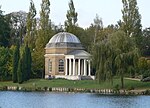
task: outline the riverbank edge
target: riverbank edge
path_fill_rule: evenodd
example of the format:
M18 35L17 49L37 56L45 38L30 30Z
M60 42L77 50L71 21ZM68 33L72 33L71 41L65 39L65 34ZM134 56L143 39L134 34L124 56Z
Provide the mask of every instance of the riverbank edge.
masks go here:
M4 87L0 87L0 91L17 91L32 92L38 91L41 92L66 92L71 93L69 92L78 93L94 93L108 95L150 95L150 89L143 89L139 90L141 89L137 90L136 89L134 90L129 90L119 89L121 90L117 89L119 90L111 89L94 89L78 88L74 88L58 87L28 87L12 86L2 86Z

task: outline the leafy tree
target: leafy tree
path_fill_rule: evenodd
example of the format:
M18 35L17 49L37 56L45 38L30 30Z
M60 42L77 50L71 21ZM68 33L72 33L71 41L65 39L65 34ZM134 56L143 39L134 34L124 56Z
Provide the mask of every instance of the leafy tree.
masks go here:
M29 11L27 17L27 26L26 27L27 31L25 39L25 43L29 45L30 49L32 49L32 51L35 47L35 36L37 35L36 32L36 17L35 19L36 14L36 10L34 5L33 0L31 0L30 3Z
M19 46L19 42L18 42L16 47L13 53L13 63L12 61L13 66L12 77L13 82L16 83L18 81L17 78L17 73L18 65L20 54Z
M125 33L121 31L118 31L114 33L109 37L110 43L111 47L112 45L112 50L114 51L116 56L115 59L116 69L117 67L117 73L118 71L120 78L121 76L121 87L124 88L124 75L128 68L128 67L132 65L133 64L129 64L128 61L129 57L133 55L134 59L131 59L133 60L129 62L137 63L132 61L136 61L137 57L136 58L137 53L138 53L133 40L132 39L132 38L126 36L126 33ZM135 63L134 66L136 65Z
M150 27L143 30L143 36L142 39L143 37L142 41L143 39L142 44L142 55L145 56L150 56Z
M0 46L4 46L5 47L9 46L10 32L9 22L8 22L2 12L2 10L0 10ZM1 8L1 7L0 6L0 8Z
M93 56L94 54L93 58L94 56L93 60L94 62L95 60L94 65L96 69L96 79L98 79L99 84L101 80L102 81L105 81L106 77L104 76L106 75L104 69L104 63L106 59L105 57L106 49L107 51L104 41L101 41L100 43L94 46L95 49L94 52Z
M40 18L39 27L38 36L36 42L37 42L36 45L37 43L40 44L41 47L45 47L45 46L49 40L50 38L49 34L51 27L49 18L50 10L50 1L48 0L42 0L41 9L40 14Z
M139 57L138 66L140 73L143 77L143 78L150 77L150 60L148 60L144 57L141 57L140 59Z
M11 73L9 72L12 70L9 70L10 65L11 55L9 48L1 47L0 48L0 80L2 81L6 80L10 80Z
M51 23L49 19L50 9L50 1L48 0L42 0L40 15L39 29L38 32L37 38L35 44L35 48L33 54L33 67L35 72L37 73L35 73L38 77L45 76L43 75L44 67L44 56L45 52L44 49L47 43L53 34L53 31L51 29L51 25L50 25Z
M113 83L113 73L114 65L113 67L114 59L114 53L110 44L108 40L107 39L103 39L105 40L102 40L98 43L94 45L93 58L93 65L96 69L96 77L100 84L100 81L104 81L108 80L111 81L112 85Z
M95 33L94 36L94 41L93 41L95 45L97 38L97 34L98 36L99 31L103 29L103 22L101 17L100 19L97 13L96 16L94 20Z
M19 41L20 42L18 43L23 44L23 40L25 36L26 32L26 27L27 13L23 11L20 11L16 12L12 12L6 15L5 16L10 20L9 23L10 21L9 25L11 29L10 31L10 35L11 41L10 39L11 45L16 45L18 39Z
M122 25L122 29L126 34L126 36L130 37L134 37L135 39L136 45L139 46L137 47L141 49L142 35L142 30L141 19L141 15L140 15L138 10L137 1L135 0L122 0L123 6L122 13L122 17L123 21L121 27Z
M31 73L32 69L31 71L32 63L32 58L30 48L28 46L27 53L27 65L28 63L27 68L28 72L26 73L28 73L27 78L27 80L29 80L31 76Z
M137 69L138 53L137 49L135 46L135 42L134 44L133 38L126 36L126 34L122 31L118 31L114 32L114 31L111 33L106 35L94 45L93 56L93 65L95 69L96 67L96 78L97 78L99 82L109 80L113 85L113 74L114 76L117 72L121 78L121 83L122 89L124 86L124 76L125 72L131 71L131 67L134 71L136 67ZM130 66L130 71L129 69Z
M87 35L87 33L83 28L78 26L77 22L78 18L76 17L78 17L78 13L76 12L75 7L73 1L74 0L70 0L69 5L68 3L69 7L69 11L68 9L67 12L66 17L67 19L64 24L65 26L65 31L72 33L78 37L79 38L86 49L86 50L90 50L90 46L91 40L90 35Z
M53 31L54 29L55 33L57 33L65 31L63 25L62 26L60 22L59 25L55 25L53 22L52 25L51 24Z
M73 0L70 0L69 5L68 3L69 7L69 10L68 10L66 15L67 19L65 22L65 27L66 31L71 33L75 34L76 23L78 19L77 18L78 15L76 11L75 12L75 8L74 5Z

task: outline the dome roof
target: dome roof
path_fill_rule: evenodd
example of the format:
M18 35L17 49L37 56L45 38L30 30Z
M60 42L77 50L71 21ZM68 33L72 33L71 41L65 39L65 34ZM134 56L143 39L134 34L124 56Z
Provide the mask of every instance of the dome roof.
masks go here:
M61 32L55 35L50 39L49 43L58 43L63 42L68 43L66 42L71 43L81 43L79 39L74 35L70 33L65 32Z
M49 48L54 47L78 47L83 48L81 43L79 39L74 35L70 33L66 32L62 32L55 34L50 40L46 46L47 47Z

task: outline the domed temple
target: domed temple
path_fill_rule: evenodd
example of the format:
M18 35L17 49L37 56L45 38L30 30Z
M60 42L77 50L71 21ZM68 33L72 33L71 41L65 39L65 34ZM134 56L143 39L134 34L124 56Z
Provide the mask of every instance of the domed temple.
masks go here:
M91 79L95 79L93 78L95 77L91 76L90 67L90 59L91 55L87 52L84 49L79 39L74 35L70 33L65 32L61 32L53 36L47 44L45 50L45 78L53 77L56 78L63 78L72 80Z

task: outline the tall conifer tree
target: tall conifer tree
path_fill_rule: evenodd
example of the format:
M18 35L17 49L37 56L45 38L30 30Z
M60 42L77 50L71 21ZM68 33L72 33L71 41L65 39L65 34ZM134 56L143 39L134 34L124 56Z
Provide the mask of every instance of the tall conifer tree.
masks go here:
M22 84L24 80L23 73L24 75L24 71L23 68L24 70L23 64L24 66L23 62L23 58L20 58L18 66L17 75L19 85L20 84Z
M51 30L52 32L49 18L50 10L50 1L48 0L42 0L40 15L40 17L39 28L37 37L35 45L34 56L33 55L34 68L37 73L38 77L41 77L41 74L43 78L44 74L43 76L44 71L43 73L44 69L44 53L45 53L44 49L47 43L51 37L52 36L51 34Z
M122 14L122 20L123 18L122 27L123 31L125 32L127 36L132 37L136 38L135 39L136 44L139 48L141 47L142 37L142 29L141 20L141 16L138 10L137 1L138 0L122 0L123 5Z
M32 60L30 48L28 46L27 53L27 71L28 69L27 74L27 80L29 80L31 75L31 68Z
M78 15L76 11L75 12L75 8L74 5L73 0L70 0L69 5L68 3L69 7L69 10L68 10L66 15L67 19L65 22L65 28L67 32L70 32L75 34L74 31L75 33L75 28L77 20L78 20L77 17Z
M28 71L28 63L27 65L28 61L27 63L28 59L28 45L26 44L23 51L23 58L24 70L23 77L24 81L27 81Z
M18 64L20 56L19 57L20 53L19 46L19 42L17 42L17 45L13 53L13 66L12 79L15 84L18 80L17 79L17 74Z
M23 54L24 52L23 57L24 71L24 76L23 74L24 78L24 81L26 81L30 79L31 69L31 60L32 62L31 58L31 54L30 49L26 43L25 49L24 47L24 51Z
M30 49L32 49L32 51L35 47L35 38L37 34L36 31L36 20L35 15L36 17L36 11L35 6L33 2L33 0L31 0L30 3L29 11L27 17L27 31L25 39L25 43L29 45Z

